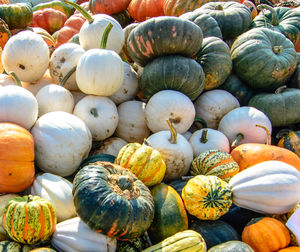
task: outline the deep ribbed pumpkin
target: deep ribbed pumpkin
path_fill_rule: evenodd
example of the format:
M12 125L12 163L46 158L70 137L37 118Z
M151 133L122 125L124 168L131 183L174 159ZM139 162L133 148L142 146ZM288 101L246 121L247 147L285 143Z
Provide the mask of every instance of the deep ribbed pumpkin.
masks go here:
M131 0L128 9L130 16L134 18L134 20L141 22L153 17L163 16L164 15L163 8L164 0Z
M82 168L76 175L73 182L73 195L76 211L81 220L88 225L91 229L110 237L114 237L120 240L131 240L141 235L149 228L154 216L154 203L149 189L129 170L118 165L106 162L96 162Z
M53 205L50 201L39 196L26 195L26 196L14 198L8 202L5 208L3 218L3 227L6 231L11 239L24 244L34 244L47 241L51 236L55 229L57 220L55 211Z
M201 29L195 24L193 22L176 17L166 17L165 16L152 18L139 24L136 28L131 31L127 40L127 47L131 58L137 63L142 66L144 66L150 61L158 56L174 54L179 54L188 57L192 57L198 52L201 47L203 37Z

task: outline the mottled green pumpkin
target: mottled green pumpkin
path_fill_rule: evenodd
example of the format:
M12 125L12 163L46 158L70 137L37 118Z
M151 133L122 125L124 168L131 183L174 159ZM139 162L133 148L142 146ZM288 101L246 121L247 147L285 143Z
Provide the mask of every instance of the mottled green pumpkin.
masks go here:
M3 227L6 231L10 238L18 242L25 244L36 244L40 242L44 242L48 240L52 235L55 229L57 220L56 215L53 204L49 200L42 198L38 196L27 195L22 197L16 197L9 201L5 207L3 217Z
M235 74L251 87L255 89L266 90L273 91L288 80L295 70L297 63L297 55L293 43L282 34L267 28L254 28L242 34L236 39L231 48L231 57L233 64L233 70Z
M142 66L144 66L156 57L164 55L177 54L188 57L192 57L198 52L201 47L203 36L201 29L195 24L193 22L176 17L171 17L161 16L149 19L139 24L136 28L131 31L127 40L127 47L131 58L137 63Z
M254 252L254 250L247 244L241 241L230 241L214 246L207 251L209 252Z
M153 221L149 229L148 228L148 233L153 244L157 243L178 232L186 230L188 227L188 219L186 211L182 200L180 196L171 186L162 183L155 186L151 189L151 193L154 199L155 213Z
M139 80L139 86L142 93L148 98L149 98L156 93L162 90L176 90L181 92L188 96L191 100L195 100L202 92L204 88L205 82L205 75L203 70L200 64L196 60L178 55L170 55L156 58L145 66Z
M300 89L288 88L280 88L274 93L260 93L251 98L248 105L256 108L263 112L267 115L271 122L274 127L282 126L286 126L292 124L300 122L300 115L299 111L300 105Z
M239 167L238 163L234 161L233 157L228 153L224 151L216 150L210 150L203 152L193 160L190 171L191 175L213 175L218 177L222 179L227 182L235 175L239 172Z
M232 69L232 63L230 54L230 50L228 46L224 41L219 38L215 37L209 37L203 39L202 47L195 57L196 61L199 62L203 69L205 74L205 83L204 90L210 90L219 87L227 78L230 74Z
M129 170L118 165L107 162L96 162L82 168L76 175L73 182L73 198L76 211L81 220L88 225L91 229L101 233L109 237L114 237L120 240L130 240L138 237L144 233L149 227L154 217L154 202L150 190Z
M293 151L295 153L300 157L300 130L295 131L286 129L282 129L284 130L279 131L277 135L276 134L276 138L280 138L277 144L277 146Z
M11 241L1 241L0 244L0 251L3 252L29 252L31 251L31 247L29 245L25 245L17 242Z
M229 209L232 203L232 192L229 186L225 181L221 179L216 176L197 175L189 180L185 186L182 191L182 196L186 209L188 213L202 220L216 220L226 213Z

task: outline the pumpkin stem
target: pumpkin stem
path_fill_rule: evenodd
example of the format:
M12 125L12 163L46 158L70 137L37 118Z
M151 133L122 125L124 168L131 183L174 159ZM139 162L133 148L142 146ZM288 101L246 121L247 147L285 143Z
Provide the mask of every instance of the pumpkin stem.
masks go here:
M74 66L63 78L60 82L60 83L59 85L63 87L64 87L65 84L70 77L76 70L77 66Z
M289 134L292 130L290 129L281 129L276 135L275 137L276 139L280 139L285 136Z
M106 49L107 44L108 36L113 26L113 25L110 21L109 23L106 27L103 33L100 44L100 49Z
M118 181L117 179L117 183L119 187L122 191L127 190L132 190L133 186L133 181L131 177L124 175L126 176L122 175L124 176L119 176Z
M241 133L238 133L234 141L232 142L231 147L233 149L238 146L241 141L244 137L245 136Z
M173 126L169 119L165 120L167 121L171 134L171 136L169 140L170 143L175 144L177 143L177 132L175 128Z
M15 72L11 71L7 73L9 74L7 75L11 76L18 86L22 87L21 81L20 80L16 74Z
M200 140L201 143L206 143L208 141L207 137L208 129L204 129L202 132Z
M220 4L216 6L215 9L215 10L219 10L222 11L224 9L222 5L220 5Z
M269 145L271 144L271 136L270 132L265 126L256 124L256 125L254 126L259 127L265 130L267 134L267 139L266 144Z
M76 10L80 12L89 23L90 24L94 22L94 19L84 8L77 4L67 0L63 0L61 1L69 5L70 5L76 9Z
M195 124L197 122L201 124L202 128L207 128L207 124L205 120L201 118L197 117L194 119Z
M282 86L278 88L275 90L275 94L279 94L283 92L282 91L286 89L288 87L285 85L283 86Z
M92 108L91 107L90 112L94 117L98 117L99 116L98 112L96 108Z
M274 26L278 26L279 24L279 19L277 14L275 10L270 6L266 4L261 4L257 6L257 9L261 11L263 11L265 9L269 10L271 12L272 24Z
M283 46L281 45L279 46L273 46L273 48L272 49L275 54L281 54L283 51Z

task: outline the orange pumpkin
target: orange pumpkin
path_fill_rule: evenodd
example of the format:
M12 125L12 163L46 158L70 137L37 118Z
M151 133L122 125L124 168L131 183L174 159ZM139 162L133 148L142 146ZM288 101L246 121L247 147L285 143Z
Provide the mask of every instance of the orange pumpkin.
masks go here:
M0 18L0 46L3 50L4 46L8 40L11 36L12 35L10 31L8 26L4 20Z
M126 10L130 2L130 0L113 0L115 1L109 0L90 0L89 3L89 8L90 10L93 14L100 13L108 14L109 15L118 13L122 11Z
M258 12L256 7L254 3L252 1L248 0L243 0L240 2L250 9L251 13L251 15L252 19L253 19L257 16Z
M0 189L0 193L16 193L20 192L24 190L31 185L34 179L35 174L34 159L34 141L32 136L29 131L22 127L16 124L3 122L0 125Z
M250 221L244 229L242 233L242 241L248 244L256 252L276 252L280 249L286 248L290 242L290 235L287 227L278 220L274 218L268 217L262 217L260 218L255 218Z
M284 249L279 250L278 252L300 252L300 247L299 247L291 246L293 247L288 247Z
M164 4L164 0L131 0L131 1L128 7L128 11L131 17L135 20L140 22L144 21L149 18L154 17L160 16L164 16L163 6Z
M0 5L3 4L9 4L11 3L7 0L0 0Z

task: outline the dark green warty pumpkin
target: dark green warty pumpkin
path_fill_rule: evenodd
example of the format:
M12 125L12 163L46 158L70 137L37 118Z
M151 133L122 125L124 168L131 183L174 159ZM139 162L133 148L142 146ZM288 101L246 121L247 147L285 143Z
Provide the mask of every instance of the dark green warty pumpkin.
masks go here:
M92 229L110 237L114 237L120 240L130 240L138 237L144 233L149 227L154 217L154 202L150 190L129 170L108 162L96 162L82 168L76 175L73 182L73 195L74 203L78 216Z

